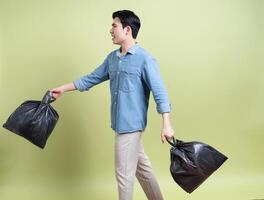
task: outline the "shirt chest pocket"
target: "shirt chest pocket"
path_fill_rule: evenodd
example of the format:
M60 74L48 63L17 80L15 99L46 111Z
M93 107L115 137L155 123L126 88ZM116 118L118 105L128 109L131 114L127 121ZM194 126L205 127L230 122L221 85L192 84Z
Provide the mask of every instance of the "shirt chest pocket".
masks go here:
M120 88L122 91L127 93L135 91L137 83L137 82L139 79L140 74L137 68L125 68L122 72L120 86Z

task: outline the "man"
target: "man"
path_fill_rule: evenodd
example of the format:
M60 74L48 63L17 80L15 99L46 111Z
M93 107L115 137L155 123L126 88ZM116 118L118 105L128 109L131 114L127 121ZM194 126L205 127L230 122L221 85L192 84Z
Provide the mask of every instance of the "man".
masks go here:
M134 180L136 176L144 191L148 199L153 200L161 200L163 199L159 186L155 177L149 160L144 151L141 136L146 127L147 121L147 114L150 92L151 90L157 106L157 112L162 114L163 122L163 127L161 133L161 140L170 139L174 136L174 132L170 125L169 114L171 108L167 94L159 71L159 67L155 59L150 55L135 41L140 27L140 19L132 11L126 10L122 10L112 13L113 22L110 32L114 44L120 45L120 48L110 53L101 65L92 72L71 83L66 84L51 90L54 98L60 97L64 92L76 90L83 91L88 90L95 85L110 79L111 103L111 127L115 132L115 172L118 185L119 197L120 200L133 200L133 194Z

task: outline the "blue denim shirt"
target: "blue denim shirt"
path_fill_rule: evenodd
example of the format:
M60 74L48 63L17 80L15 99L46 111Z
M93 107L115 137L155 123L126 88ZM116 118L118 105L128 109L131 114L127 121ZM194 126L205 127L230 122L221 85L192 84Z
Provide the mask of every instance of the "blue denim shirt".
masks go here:
M171 112L171 105L169 102L168 96L162 79L157 61L138 44L133 45L125 55L121 55L119 48L108 55L102 64L91 73L78 79L73 82L77 90L82 91L87 91L95 85L110 79L111 107L111 128L118 133L123 133L139 131L144 131L147 124L147 113L149 102L150 92L151 90L156 104L157 113Z

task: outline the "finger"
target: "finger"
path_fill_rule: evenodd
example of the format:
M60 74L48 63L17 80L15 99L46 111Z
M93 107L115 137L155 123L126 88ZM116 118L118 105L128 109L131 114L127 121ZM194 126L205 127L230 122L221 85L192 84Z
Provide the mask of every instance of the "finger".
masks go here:
M58 90L51 90L52 93L60 93L60 91Z
M166 137L168 141L174 142L173 141L174 135L167 135Z
M56 99L61 95L58 93L52 93L52 97L56 98Z
M165 140L165 136L163 135L161 135L161 140L163 144Z
M167 136L168 141L169 140L172 140L173 139L173 135L169 135L171 136Z

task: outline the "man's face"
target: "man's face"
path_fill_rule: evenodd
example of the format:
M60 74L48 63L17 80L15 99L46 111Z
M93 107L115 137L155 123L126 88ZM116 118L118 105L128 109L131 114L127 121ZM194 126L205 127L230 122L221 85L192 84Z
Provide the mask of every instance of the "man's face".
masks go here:
M111 33L113 43L116 44L120 45L127 39L128 35L128 27L123 28L119 18L117 17L113 19L112 28L110 30L110 35Z

